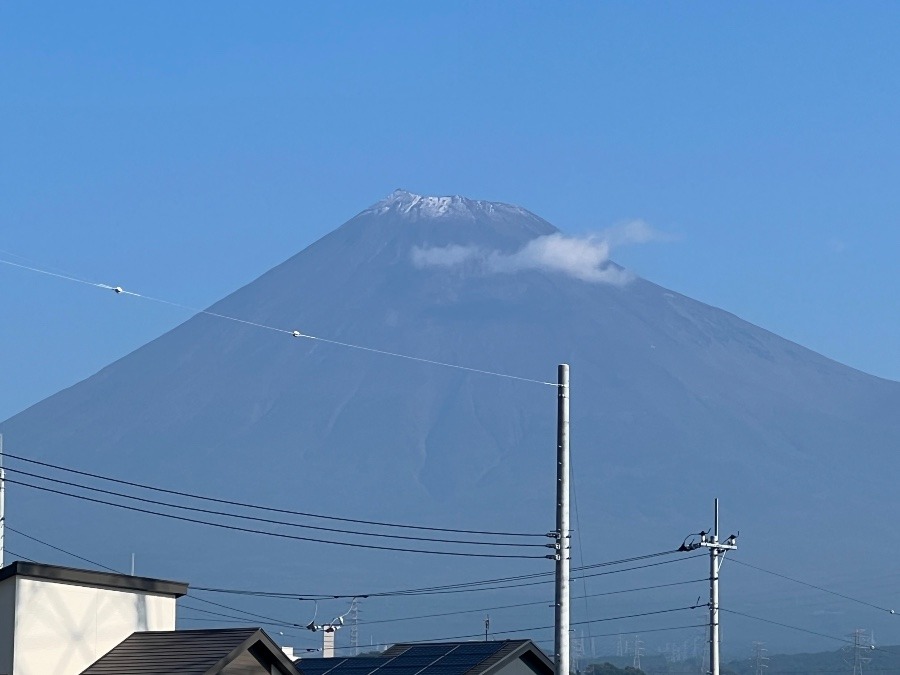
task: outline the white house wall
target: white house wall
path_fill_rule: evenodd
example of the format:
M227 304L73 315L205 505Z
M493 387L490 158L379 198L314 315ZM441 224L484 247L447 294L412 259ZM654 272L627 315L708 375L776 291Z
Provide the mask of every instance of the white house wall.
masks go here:
M77 675L135 631L169 631L175 629L175 599L170 596L160 596L19 577L16 584L15 615L14 669L9 675ZM4 598L0 594L0 607ZM0 584L1 588L12 584Z

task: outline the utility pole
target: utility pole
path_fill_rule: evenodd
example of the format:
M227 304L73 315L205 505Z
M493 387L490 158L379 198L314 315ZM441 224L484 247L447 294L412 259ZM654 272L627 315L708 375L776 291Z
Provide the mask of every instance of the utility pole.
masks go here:
M490 617L491 616L487 615L486 614L484 621L485 637L485 641L486 643L489 639Z
M710 555L710 576L709 623L709 649L710 667L709 674L714 675L720 675L719 634L719 573L724 556L727 551L737 549L736 543L737 535L733 534L723 543L719 543L719 515L718 498L714 503L714 527L712 533L701 531L699 535L699 542L692 541L687 544L688 534L678 551L692 551L702 547L709 549Z
M0 569L5 565L5 472L3 466L3 437L0 433Z
M569 498L569 410L570 401L569 378L569 366L561 363L558 368L557 463L556 543L555 592L555 675L569 675L570 671L569 633L570 627L570 590L569 585L570 563Z

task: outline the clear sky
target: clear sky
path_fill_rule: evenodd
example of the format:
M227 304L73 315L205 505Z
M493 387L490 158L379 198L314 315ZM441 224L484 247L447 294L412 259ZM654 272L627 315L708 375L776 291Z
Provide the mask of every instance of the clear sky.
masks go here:
M428 194L455 194L521 204L571 233L595 231L637 217L674 236L671 241L618 250L615 258L648 279L724 309L847 364L881 376L900 380L900 314L895 297L900 280L900 123L899 3L694 3L397 2L137 3L0 3L0 249L77 275L193 305L209 304L295 253L397 187ZM0 420L75 382L188 318L183 312L0 266Z

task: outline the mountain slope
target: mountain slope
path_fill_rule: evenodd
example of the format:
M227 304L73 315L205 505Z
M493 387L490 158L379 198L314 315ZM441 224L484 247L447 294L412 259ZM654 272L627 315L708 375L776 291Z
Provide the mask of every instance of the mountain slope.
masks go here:
M836 581L848 563L878 574L886 564L859 560L852 543L881 536L898 501L892 478L898 466L900 385L847 368L735 317L638 278L626 284L590 283L544 267L494 271L466 261L466 251L505 257L558 230L520 207L458 198L421 197L399 190L303 251L211 307L209 311L326 339L550 382L560 361L572 366L572 439L585 559L593 561L676 547L685 534L707 526L713 496L723 499L723 527L741 527L749 558L783 570L787 553L770 548L769 538L783 528L795 529L814 545L793 553L795 562ZM333 515L542 533L553 528L555 389L549 386L483 375L335 345L201 314L85 380L0 424L10 452L182 489ZM134 517L12 486L13 512L25 528L110 558L138 549L155 573L235 585L296 584L299 570L307 588L344 588L353 583L426 584L457 572L455 560L422 567L420 558L273 541L142 518L136 532ZM521 568L466 560L463 579ZM416 265L416 251L440 250L459 260ZM770 588L745 572L741 581L763 603ZM266 563L265 573L246 578L227 570ZM845 632L835 617L815 620L820 627ZM547 569L541 561L521 563L523 572Z

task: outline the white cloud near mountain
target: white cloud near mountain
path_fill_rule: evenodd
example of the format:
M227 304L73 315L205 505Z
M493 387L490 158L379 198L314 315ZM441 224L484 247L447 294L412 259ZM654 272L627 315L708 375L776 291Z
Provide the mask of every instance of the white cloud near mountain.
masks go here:
M512 273L529 270L557 272L591 283L606 283L623 286L633 278L632 274L611 262L610 256L613 249L626 245L641 244L669 238L641 220L625 223L596 234L581 236L568 236L561 233L555 233L532 239L517 251L510 253L473 246L452 245L444 247L414 247L411 255L413 264L417 267L453 267L468 265L486 273Z

